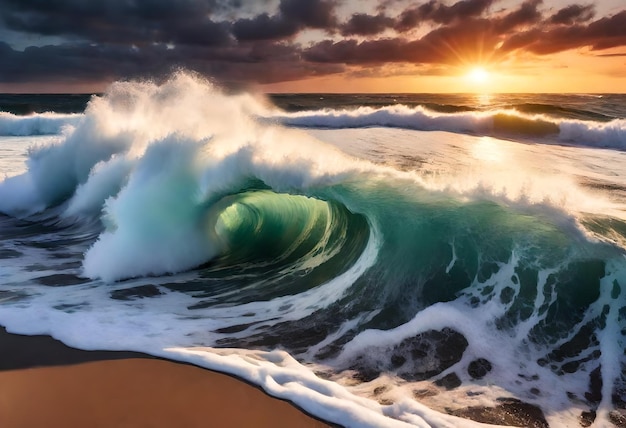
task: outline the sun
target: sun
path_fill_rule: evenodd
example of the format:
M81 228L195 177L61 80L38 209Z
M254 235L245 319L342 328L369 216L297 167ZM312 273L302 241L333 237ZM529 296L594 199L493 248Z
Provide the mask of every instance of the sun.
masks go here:
M490 74L487 70L482 67L473 67L466 76L469 81L475 84L484 84L488 82L490 78Z

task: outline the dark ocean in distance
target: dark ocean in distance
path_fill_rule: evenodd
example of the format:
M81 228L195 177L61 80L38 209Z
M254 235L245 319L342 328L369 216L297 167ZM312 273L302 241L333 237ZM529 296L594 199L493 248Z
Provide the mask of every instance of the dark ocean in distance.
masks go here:
M396 105L412 107L421 106L433 111L443 113L453 113L469 111L486 111L500 109L513 109L522 113L533 114L544 114L555 117L586 120L609 121L613 119L622 119L626 117L626 94L621 94L270 94L268 99L279 108L289 112L323 109L353 109L361 107L379 108ZM0 111L20 115L49 112L64 113L82 113L92 96L102 96L87 94L0 94Z
M237 375L325 420L348 427L478 427L477 421L535 427L618 426L626 411L626 94L279 94L266 96L224 93L205 81L182 73L163 83L121 82L99 95L0 95L0 267L0 324L19 334L48 334L76 348L139 351Z

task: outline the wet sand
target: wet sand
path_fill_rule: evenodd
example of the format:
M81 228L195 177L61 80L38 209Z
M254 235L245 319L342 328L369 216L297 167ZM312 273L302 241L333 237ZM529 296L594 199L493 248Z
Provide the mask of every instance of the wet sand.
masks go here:
M178 363L130 352L83 351L70 348L47 336L22 336L10 334L0 327L0 426L4 428L107 427L294 427L325 427L329 425L304 413L288 402L270 397L258 388L230 376L186 364Z

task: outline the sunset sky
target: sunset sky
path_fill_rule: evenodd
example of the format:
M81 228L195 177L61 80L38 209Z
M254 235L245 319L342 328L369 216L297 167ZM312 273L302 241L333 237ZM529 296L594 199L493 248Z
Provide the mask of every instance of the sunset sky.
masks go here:
M180 68L192 70L230 86L251 86L267 92L626 92L626 3L622 0L573 1L569 0L361 0L100 0L0 0L0 92L100 92L113 80L136 78L161 78Z

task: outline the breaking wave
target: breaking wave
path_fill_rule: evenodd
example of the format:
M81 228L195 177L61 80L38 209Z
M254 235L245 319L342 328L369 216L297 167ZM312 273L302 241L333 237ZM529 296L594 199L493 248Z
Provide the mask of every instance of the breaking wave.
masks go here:
M396 105L380 108L362 107L350 110L335 110L329 109L291 113L277 113L271 118L288 126L338 129L382 126L425 131L444 131L505 137L553 137L555 142L594 147L626 148L626 119L617 119L607 122L599 122L568 119L559 119L543 115L532 115L521 113L515 110L479 111L448 113L438 113L420 106L412 107Z
M43 135L55 135L61 133L64 128L77 125L82 118L82 114L41 113L27 116L20 116L5 112L0 112L0 136L20 136Z

